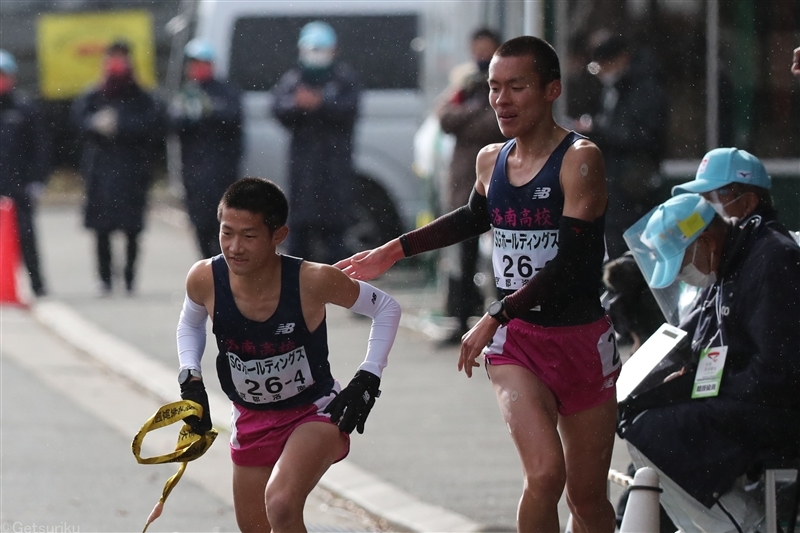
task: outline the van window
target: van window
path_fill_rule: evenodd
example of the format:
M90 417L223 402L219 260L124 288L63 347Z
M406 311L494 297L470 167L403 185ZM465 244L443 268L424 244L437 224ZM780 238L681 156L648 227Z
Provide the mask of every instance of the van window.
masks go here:
M418 53L412 50L411 41L418 36L418 22L416 14L383 16L277 17L246 17L237 20L232 41L229 78L245 90L254 91L270 90L284 73L297 64L297 39L302 26L313 20L323 20L331 25L337 33L339 59L349 65L359 74L363 87L367 89L418 89L419 61Z

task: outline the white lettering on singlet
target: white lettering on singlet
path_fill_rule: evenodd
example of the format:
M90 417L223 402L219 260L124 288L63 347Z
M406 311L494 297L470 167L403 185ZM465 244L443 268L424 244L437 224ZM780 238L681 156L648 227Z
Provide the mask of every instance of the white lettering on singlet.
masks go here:
M494 228L494 240L492 260L496 286L501 289L514 290L521 288L558 253L558 230L513 230Z
M289 352L263 359L254 359L243 361L239 356L232 352L227 352L231 373L231 378L239 396L246 402L257 404L265 404L287 399L296 396L314 383L304 346Z

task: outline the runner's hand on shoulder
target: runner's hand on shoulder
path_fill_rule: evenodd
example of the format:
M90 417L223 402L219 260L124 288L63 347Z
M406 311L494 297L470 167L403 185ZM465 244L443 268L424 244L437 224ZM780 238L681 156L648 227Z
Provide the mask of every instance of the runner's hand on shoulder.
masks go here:
M203 410L202 419L195 416L186 417L185 422L191 427L193 432L199 435L203 435L212 428L208 396L202 380L191 380L181 386L181 399L193 401L202 406Z
M350 434L356 428L361 435L364 431L364 424L379 394L380 378L370 372L359 370L350 382L327 406L323 412L330 414L332 422L336 423L341 431Z

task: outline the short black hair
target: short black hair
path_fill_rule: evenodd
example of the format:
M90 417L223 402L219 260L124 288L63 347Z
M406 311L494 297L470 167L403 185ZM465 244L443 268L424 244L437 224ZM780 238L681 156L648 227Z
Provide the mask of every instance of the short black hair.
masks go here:
M494 55L498 57L522 57L527 56L532 58L533 68L534 72L539 75L541 87L545 86L553 81L561 79L560 65L558 56L554 48L546 41L540 38L532 36L520 36L509 40L503 43L497 50Z
M766 188L750 184L747 184L739 182L733 182L719 188L729 188L733 194L737 197L748 192L755 194L759 202L759 207L767 208L770 209L774 207L770 190Z
M490 28L486 27L482 27L477 29L473 32L471 37L471 41L476 41L480 39L488 39L494 42L498 47L502 42L500 35L495 31Z
M602 33L592 52L592 60L599 62L610 61L628 52L628 42L622 35L609 33Z
M113 54L121 54L129 56L131 52L131 46L129 42L123 39L117 39L107 46L105 53L108 55Z
M261 215L267 228L272 232L285 225L288 217L288 202L284 193L278 185L267 179L255 177L245 177L229 186L223 195L218 207L218 221L221 217L223 207L242 210Z

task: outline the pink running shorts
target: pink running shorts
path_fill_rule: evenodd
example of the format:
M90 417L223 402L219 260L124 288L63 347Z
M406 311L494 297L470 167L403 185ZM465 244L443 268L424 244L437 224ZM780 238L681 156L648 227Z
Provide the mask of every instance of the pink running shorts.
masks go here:
M545 327L514 319L504 328L499 328L492 341L483 353L487 364L496 365L512 364L527 368L554 394L560 414L565 416L593 408L615 396L615 386L621 367L613 326L609 318L604 316L596 322L573 326Z
M332 423L328 414L324 414L323 410L335 396L334 392L309 405L279 410L251 410L233 403L230 447L232 462L239 466L262 466L271 467L276 464L292 432L300 425L309 422L319 422ZM347 443L342 455L335 462L341 461L349 454L350 436L344 433ZM338 392L340 388L337 381L334 388Z

